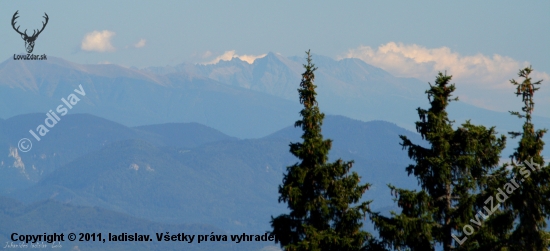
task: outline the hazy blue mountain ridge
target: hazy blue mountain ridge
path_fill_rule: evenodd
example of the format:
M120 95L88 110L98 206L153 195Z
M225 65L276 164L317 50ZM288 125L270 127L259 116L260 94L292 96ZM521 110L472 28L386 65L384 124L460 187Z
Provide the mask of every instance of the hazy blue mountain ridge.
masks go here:
M108 120L87 114L70 114L62 118L40 141L36 141L28 131L43 123L46 116L42 114L26 114L0 121L0 145L4 154L0 155L0 193L7 193L15 189L25 188L37 182L57 168L66 164L81 156L100 149L112 143L125 140L134 139L146 140L157 146L192 147L214 141L235 139L213 129L196 123L183 124L179 123L146 126L133 129ZM28 138L32 140L32 149L28 152L22 152L17 148L18 141L22 138Z
M88 113L130 126L177 122L198 122L221 130L234 136L245 137L258 137L266 135L287 125L297 118L297 114L289 114L288 110L299 110L299 104L263 93L222 84L209 78L193 76L180 73L174 73L160 76L143 71L112 65L80 65L53 58L42 62L8 60L0 64L0 117L7 118L22 114L37 112L46 114L50 109L54 111L62 103L61 99L73 93L81 85L86 94L68 113Z
M125 125L133 126L177 122L196 122L212 127L229 135L241 138L258 138L269 134L297 120L300 107L297 96L304 58L300 57L287 58L275 53L268 53L265 57L257 59L251 65L237 58L208 65L190 64L162 67L151 67L143 69L127 68L115 65L81 65L53 57L46 61L15 61L9 59L0 64L0 117L5 118L33 112L45 113L61 104L61 98L66 97L81 85L86 92L86 96L68 113L90 113ZM338 61L321 55L313 55L314 62L318 68L316 83L319 103L322 111L328 114L345 116L363 121L378 120L388 121L410 130L414 130L414 122L418 120L416 107L427 107L428 103L425 92L429 84L415 79L395 77L381 69L367 64L359 59L343 59ZM488 126L497 126L497 130L503 133L521 128L521 121L505 113L491 111L463 103L458 102L449 107L450 117L461 124L467 119ZM550 118L536 117L536 126L550 128Z
M352 58L337 60L321 55L313 55L313 63L319 68L316 72L317 98L321 109L325 114L340 115L363 121L380 120L392 122L411 131L415 131L415 122L419 119L416 108L429 108L429 102L425 93L430 85L419 80L411 78L398 78L381 69L368 64L361 60ZM182 64L172 69L176 71L198 74L213 79L230 86L237 86L263 92L293 101L298 101L297 89L305 61L303 57L291 57L287 58L274 53L268 53L265 57L256 59L253 64L249 64L237 58L227 61L221 61L217 64L205 65ZM450 118L455 121L455 128L468 120L475 124L481 124L487 127L495 126L499 133L507 135L507 132L521 130L523 122L506 112L496 112L481 108L458 101L450 104L448 108ZM538 128L550 128L550 118L534 116L534 121ZM504 155L509 156L517 145L517 140L509 139ZM522 106L518 99L518 111ZM550 148L544 152L550 156ZM461 88L461 83L456 83L457 88Z
M277 215L285 211L285 205L277 203L277 188L287 167L298 161L288 151L288 143L298 141L301 133L299 128L288 127L264 138L240 140L227 136L213 129L197 124L165 124L129 128L91 115L77 114L64 117L66 127L54 128L60 135L48 134L27 153L18 153L18 162L25 164L26 172L35 174L31 180L12 165L16 160L14 156L1 157L5 165L0 167L4 194L29 203L49 199L76 205L100 207L159 222L210 224L231 231L263 231L268 229L269 215ZM323 128L323 135L334 140L331 159L356 160L353 170L364 176L362 180L373 184L372 190L365 194L365 199L375 199L374 208L393 205L386 184L391 182L404 187L415 187L415 181L407 177L404 170L409 161L399 145L398 134L404 134L414 140L421 140L418 135L389 123L380 121L364 122L339 116L327 116ZM27 181L26 186L14 187L10 181ZM3 132L17 137L15 126ZM26 116L19 116L8 120L13 123ZM27 116L41 118L40 113ZM52 156L64 156L51 161ZM28 168L31 162L34 168Z

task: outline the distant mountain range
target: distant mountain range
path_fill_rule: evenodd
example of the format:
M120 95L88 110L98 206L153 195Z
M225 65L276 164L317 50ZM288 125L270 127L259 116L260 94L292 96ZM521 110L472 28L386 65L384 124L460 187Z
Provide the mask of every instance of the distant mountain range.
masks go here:
M31 203L49 199L73 205L99 207L158 222L208 224L233 232L268 230L269 216L286 212L285 205L277 203L277 187L281 183L284 170L297 161L288 151L288 143L300 140L301 132L298 128L288 127L264 138L241 140L227 136L211 128L195 123L150 125L131 128L94 116L82 114L68 115L47 135L28 152L24 153L17 150L17 146L10 143L25 134L26 128L42 118L43 114L31 114L11 118L0 123L2 130L0 148L10 150L12 154L0 156L0 190L3 194L24 202ZM323 135L334 140L331 159L341 158L356 161L353 170L363 176L362 180L373 184L372 189L365 194L365 199L374 199L373 208L393 206L386 183L407 187L415 187L416 181L407 177L404 169L410 161L399 145L398 134L406 135L414 141L421 142L419 135L382 121L363 122L339 116L327 116L323 128Z
M82 65L51 57L46 61L20 61L8 60L0 64L0 220L9 224L0 224L0 243L17 226L36 221L39 228L23 228L19 231L61 229L136 231L225 231L229 233L261 233L269 229L270 217L286 212L286 205L278 203L277 188L287 167L298 161L288 151L290 142L300 141L301 131L291 126L298 119L301 106L298 102L297 91L304 59L270 53L250 64L236 58L210 65L183 64L175 66L135 69L112 65ZM317 71L318 99L321 110L327 114L323 127L323 136L334 140L329 159L355 160L353 170L362 175L362 181L373 185L362 198L373 201L372 208L386 213L396 208L386 184L406 188L417 189L417 180L406 175L405 168L411 162L399 144L399 135L405 135L414 142L423 142L419 135L413 132L417 106L428 108L428 101L424 92L429 86L416 79L399 78L357 59L335 60L314 54ZM487 110L456 101L449 106L449 115L458 125L470 118L473 124L495 125L500 133L521 130L522 121L507 114ZM272 247L272 242L244 247L228 245L190 247L191 250L254 250ZM23 152L17 147L21 138L28 138L33 145L29 152ZM550 118L534 117L537 128L550 128ZM53 221L55 212L62 212L75 221ZM507 151L502 154L504 160L518 144L509 139ZM135 248L166 250L174 247L144 245ZM88 215L98 216L94 224ZM116 246L121 249L135 249L129 246ZM101 246L88 246L92 249L101 250ZM543 153L550 157L550 147ZM373 229L367 219L366 228Z
M368 64L361 60L353 58L348 58L337 61L331 58L319 55L313 55L313 63L319 68L316 72L316 81L319 105L326 114L341 115L364 121L379 120L389 121L409 130L415 130L414 123L418 118L416 111L417 107L427 108L428 102L425 92L429 87L428 83L412 78L398 78L383 70ZM227 61L221 61L216 64L205 65L184 63L176 66L160 67L150 67L143 70L153 74L183 73L195 76L200 76L215 80L230 86L240 87L269 94L295 102L298 100L297 90L305 62L303 57L286 57L273 53L268 53L265 57L256 59L253 64L249 64L237 58ZM456 121L457 125L462 123L469 119L475 124L482 124L489 127L496 126L498 131L504 134L509 131L516 130L522 126L522 121L506 113L488 110L464 103L459 101L451 104L449 108L449 116ZM535 124L541 128L550 128L550 118L535 116ZM521 110L521 101L516 99L518 106L517 110ZM457 82L457 89L461 88L461 84Z
M238 138L260 138L297 121L300 108L297 96L297 91L303 70L304 57L286 57L270 52L265 57L256 59L252 65L237 58L208 65L190 64L162 67L151 67L143 69L127 68L115 65L83 65L69 62L59 58L51 57L46 61L17 61L9 59L0 64L0 118L7 118L18 115L36 112L44 114L62 104L61 99L66 97L81 85L87 94L69 113L88 113L129 126L135 126L166 123L197 122L211 127ZM418 118L415 108L428 106L425 92L429 85L416 79L395 77L379 68L369 65L358 59L343 59L338 61L319 55L313 55L313 61L318 68L316 76L318 98L322 111L328 114L345 116L363 121L378 120L388 121L410 130L414 130L414 123ZM449 116L459 124L470 118L473 123L497 127L498 132L503 133L521 128L522 121L506 113L494 112L460 102L449 106ZM540 128L550 128L550 118L536 117L535 121Z
M38 112L45 115L49 110L55 110L62 103L61 99L73 93L81 84L87 95L67 113L71 114L78 113L88 113L109 119L128 126L133 126L175 122L196 122L208 125L238 137L257 137L269 134L287 125L298 118L298 114L289 111L299 111L299 104L263 93L226 85L204 77L194 77L180 73L176 73L160 76L114 65L79 65L56 58L50 58L46 61L38 62L28 62L8 60L0 64L0 117L7 118L17 115Z

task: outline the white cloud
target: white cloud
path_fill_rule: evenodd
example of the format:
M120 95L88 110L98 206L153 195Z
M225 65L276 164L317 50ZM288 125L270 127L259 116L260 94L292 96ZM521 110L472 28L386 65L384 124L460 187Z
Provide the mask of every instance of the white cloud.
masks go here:
M433 83L438 72L441 71L453 76L452 82L457 84L457 94L463 101L489 109L505 111L518 106L508 98L513 98L513 87L508 80L513 79L519 80L517 74L519 70L530 65L529 62L520 62L509 57L496 54L491 56L481 54L471 55L462 55L446 47L434 48L428 48L414 44L408 45L400 43L390 42L375 48L363 46L350 50L338 58L358 58L370 64L381 68L396 76L417 78L424 81ZM538 72L534 66L535 71L531 75L533 80L543 79L545 83L550 80L549 74L542 72Z
M145 46L146 44L146 40L144 39L140 39L140 41L133 46L136 48L141 48Z
M202 64L215 64L219 62L221 60L228 61L232 59L233 58L238 58L241 60L245 61L250 64L252 64L256 59L261 58L267 55L268 54L254 55L237 55L234 50L230 50L232 51L227 51L223 53L223 54L208 62ZM208 50L206 54L205 52L205 55L211 55L211 54Z
M227 51L221 55L216 57L216 58L204 64L215 64L219 62L221 60L228 61L232 59L234 57L236 57L235 52L235 50L231 50L233 51Z
M263 54L259 55L244 55L238 56L238 58L249 63L250 64L252 64L256 59L265 57L268 54Z
M431 82L435 79L437 72L446 70L448 74L453 76L453 80L467 84L483 84L488 87L495 88L510 86L509 79L515 77L519 69L530 65L528 62L520 62L508 57L496 54L491 57L486 55L480 54L469 56L464 56L452 51L447 47L433 48L427 48L415 44L409 45L405 45L401 43L390 42L375 49L368 46L361 46L355 49L352 49L339 58L358 58L368 63L381 68L397 76L404 77L412 77ZM543 73L542 77L544 76L548 77L548 74Z
M105 30L101 31L94 31L86 34L83 40L81 45L81 49L86 51L109 52L115 51L115 47L111 43L111 39L116 33L112 31Z

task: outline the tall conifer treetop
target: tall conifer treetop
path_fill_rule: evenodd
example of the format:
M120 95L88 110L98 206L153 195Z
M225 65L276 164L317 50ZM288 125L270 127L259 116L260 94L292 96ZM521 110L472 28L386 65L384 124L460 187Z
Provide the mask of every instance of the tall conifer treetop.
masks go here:
M504 205L507 210L513 217L509 225L514 226L513 230L507 241L509 247L513 250L523 250L532 251L547 250L550 244L550 234L545 230L547 226L546 220L550 217L550 166L544 166L544 159L541 153L543 149L544 145L542 138L547 131L546 129L535 131L534 126L531 120L535 105L533 97L543 80L533 82L529 75L533 70L530 66L519 71L518 76L524 80L520 83L515 80L509 81L516 86L515 94L522 97L522 101L524 105L522 108L523 113L517 112L509 112L513 115L525 120L523 126L523 132L510 132L512 137L522 136L518 146L510 157L512 162L513 167L511 171L512 176L522 178L522 182L516 191L510 197ZM535 164L540 170L533 171L526 167L525 162Z
M283 179L283 184L279 186L279 202L287 203L290 210L290 214L284 214L272 219L273 232L284 249L293 251L302 250L359 250L366 242L370 235L361 230L362 225L361 221L368 211L368 202L359 202L363 193L368 189L369 184L359 185L360 177L354 172L349 173L354 161L345 162L339 159L333 163L328 163L328 154L331 147L331 140L322 138L321 129L324 114L320 112L317 101L314 82L315 78L314 72L317 68L312 63L310 51L307 51L307 62L298 91L303 108L300 113L302 118L295 123L295 127L301 127L303 132L302 138L304 142L290 143L290 152L301 161L288 167Z
M403 149L408 149L408 155L415 163L410 165L405 169L408 174L415 176L421 189L420 191L401 189L389 185L401 210L399 214L393 212L390 218L377 213L372 213L371 218L379 232L383 243L388 247L400 250L416 250L421 251L434 250L437 245L442 246L444 251L455 250L459 244L455 244L452 236L470 222L476 212L475 208L479 190L485 182L490 171L498 165L500 153L505 145L504 135L497 139L495 129L473 125L468 121L456 129L452 128L453 122L449 120L446 109L450 102L458 99L451 96L455 89L455 84L450 84L451 76L439 73L434 84L426 91L430 105L429 110L417 108L420 121L416 122L416 130L431 147L425 147L421 144L415 144L406 137L401 135Z

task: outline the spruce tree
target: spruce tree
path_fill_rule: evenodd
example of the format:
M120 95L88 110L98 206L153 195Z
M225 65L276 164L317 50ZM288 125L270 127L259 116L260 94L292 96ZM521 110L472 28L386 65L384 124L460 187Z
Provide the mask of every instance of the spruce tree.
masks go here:
M511 83L516 86L516 90L515 94L522 97L524 105L522 109L523 113L517 112L509 112L512 114L524 120L523 128L523 132L510 132L512 138L521 136L519 145L511 156L511 163L512 167L510 179L514 178L519 181L519 185L504 204L509 213L513 215L512 220L507 223L514 226L513 230L507 241L508 247L512 250L525 250L530 251L547 250L549 244L550 234L545 230L547 226L546 221L550 215L550 166L544 167L544 160L541 154L544 144L542 139L547 130L545 129L535 131L532 121L532 114L535 104L533 98L534 94L538 90L542 80L533 82L529 76L532 70L530 66L519 71L518 76L524 79L521 83L511 79Z
M513 227L514 217L510 210L507 210L500 200L505 199L502 195L510 191L508 188L513 184L510 179L510 172L507 163L484 177L483 182L479 182L479 187L472 196L476 201L474 207L475 215L470 221L470 226L475 227L475 233L468 235L462 231L463 236L458 241L459 246L455 250L474 251L509 251L507 240L509 239L510 233Z
M416 163L409 165L406 169L407 174L416 176L421 191L402 189L389 185L397 203L401 210L400 214L393 212L390 218L374 212L371 217L383 243L388 247L400 250L417 250L421 251L434 250L437 245L442 246L445 251L457 249L468 249L477 243L464 243L462 247L453 235L460 236L459 232L466 227L468 231L475 229L467 227L475 217L480 188L488 181L488 176L494 168L498 165L500 153L505 146L505 136L497 137L494 127L490 128L473 125L468 121L456 129L453 129L453 121L449 120L446 109L449 103L458 99L452 99L452 94L455 89L454 84L449 84L452 77L439 73L434 85L430 85L430 89L426 91L431 106L428 110L417 108L420 121L416 122L416 128L423 139L429 143L430 147L425 147L420 144L414 144L405 136L401 136L403 148L408 150L408 156Z
M272 219L271 224L277 240L284 249L290 251L307 250L311 251L322 250L360 250L369 236L367 232L361 230L362 220L368 211L368 202L359 202L363 194L368 189L369 184L359 185L360 178L356 172L349 173L353 161L346 162L339 159L333 163L328 163L328 156L332 140L322 138L321 129L324 114L320 112L316 98L316 94L314 82L316 68L312 62L309 50L307 56L307 61L298 92L303 109L300 113L302 118L295 123L295 127L300 127L303 131L302 142L290 144L290 152L301 161L288 167L283 179L283 184L279 186L279 202L287 203L290 210L290 214L284 214Z

